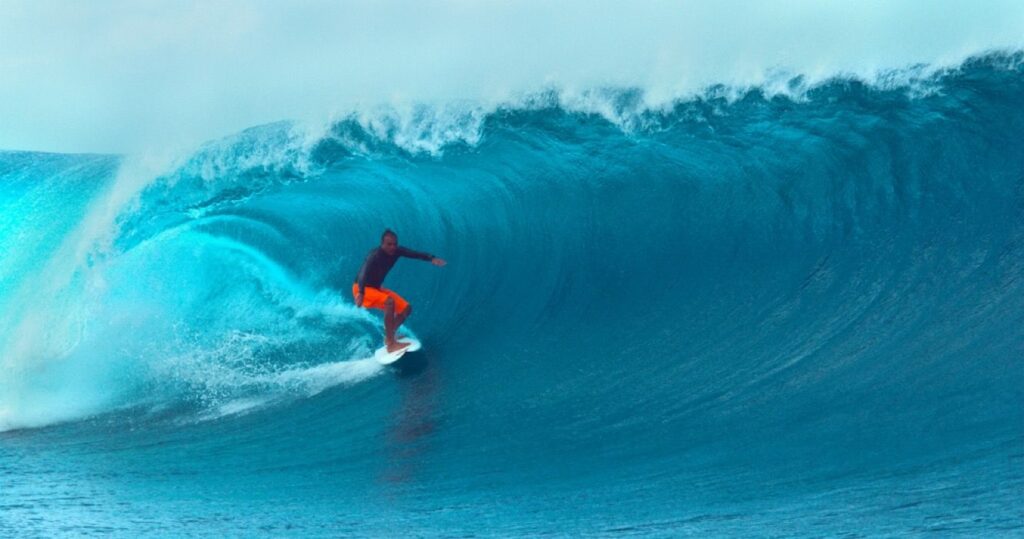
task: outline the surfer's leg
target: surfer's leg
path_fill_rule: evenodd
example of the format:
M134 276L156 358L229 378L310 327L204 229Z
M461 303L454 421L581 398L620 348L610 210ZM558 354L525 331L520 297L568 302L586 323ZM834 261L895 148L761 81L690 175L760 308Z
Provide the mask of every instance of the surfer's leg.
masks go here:
M408 302L397 293L391 290L385 288L380 290L387 295L387 304L391 305L393 316L393 330L390 337L392 340L387 342L389 345L393 341L397 341L397 330L404 322L411 312L411 308Z
M411 313L411 305L406 305L405 309L401 312L396 315L395 320L395 328L396 334L399 327L401 326Z
M402 343L397 341L395 337L395 333L399 324L398 317L395 313L395 300L389 296L385 303L385 344L389 352L395 351L410 345L408 342Z
M394 308L396 307L393 299L389 297L385 302L385 312L384 316L385 334L385 344L390 348L395 342L394 336L396 328Z

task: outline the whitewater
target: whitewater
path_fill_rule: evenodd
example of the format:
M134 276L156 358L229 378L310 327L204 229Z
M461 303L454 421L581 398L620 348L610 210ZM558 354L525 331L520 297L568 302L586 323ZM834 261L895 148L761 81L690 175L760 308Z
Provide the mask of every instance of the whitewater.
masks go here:
M793 74L750 86L712 85L696 95L656 100L639 87L605 87L580 92L553 88L511 101L365 108L312 124L288 121L258 125L176 156L0 152L0 536L233 536L884 536L925 534L1020 537L1024 530L1024 129L1024 53L1013 50L976 55L952 66L914 66L869 78L842 74L820 81ZM351 280L385 228L396 230L402 244L449 260L444 269L409 260L400 261L386 282L415 306L408 328L425 347L387 368L370 359L383 336L380 317L352 305Z

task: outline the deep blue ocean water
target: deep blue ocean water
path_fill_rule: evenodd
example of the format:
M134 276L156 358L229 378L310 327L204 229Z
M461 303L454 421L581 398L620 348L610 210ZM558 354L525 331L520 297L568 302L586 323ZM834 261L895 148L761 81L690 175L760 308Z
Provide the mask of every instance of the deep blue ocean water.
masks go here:
M0 536L488 536L892 536L897 535L1024 536L1024 62L1019 52L976 57L951 70L870 82L842 78L787 93L716 88L662 110L644 110L637 90L601 91L605 115L566 107L555 91L491 111L415 109L410 116L346 117L313 136L288 122L255 127L157 167L141 157L0 152ZM408 326L425 346L389 369L368 360L383 335L379 316L353 307L349 289L363 258L389 226L404 244L448 259L447 268L401 260L386 281L415 306Z

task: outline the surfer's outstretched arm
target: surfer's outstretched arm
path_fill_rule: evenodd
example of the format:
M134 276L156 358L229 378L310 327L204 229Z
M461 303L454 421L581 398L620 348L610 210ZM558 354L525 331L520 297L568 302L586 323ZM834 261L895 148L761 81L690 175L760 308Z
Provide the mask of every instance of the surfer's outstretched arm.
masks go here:
M445 266L447 261L429 254L402 247L398 247L395 253L399 256L418 259L430 262L436 266L441 267Z

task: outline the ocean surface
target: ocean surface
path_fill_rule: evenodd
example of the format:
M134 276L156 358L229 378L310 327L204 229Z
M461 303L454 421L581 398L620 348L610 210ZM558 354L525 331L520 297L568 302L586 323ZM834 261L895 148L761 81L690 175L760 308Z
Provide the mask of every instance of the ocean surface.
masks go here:
M1012 51L974 57L953 68L910 67L868 80L838 77L810 86L797 75L770 87L715 87L652 110L638 88L594 89L583 104L555 89L490 109L461 104L361 111L313 128L290 121L261 125L173 157L0 152L0 536L230 537L798 536L1024 537L1024 54ZM446 268L402 259L385 282L415 306L407 327L425 347L387 368L369 359L382 338L381 317L352 306L351 280L385 228L393 228L403 245L444 257Z

